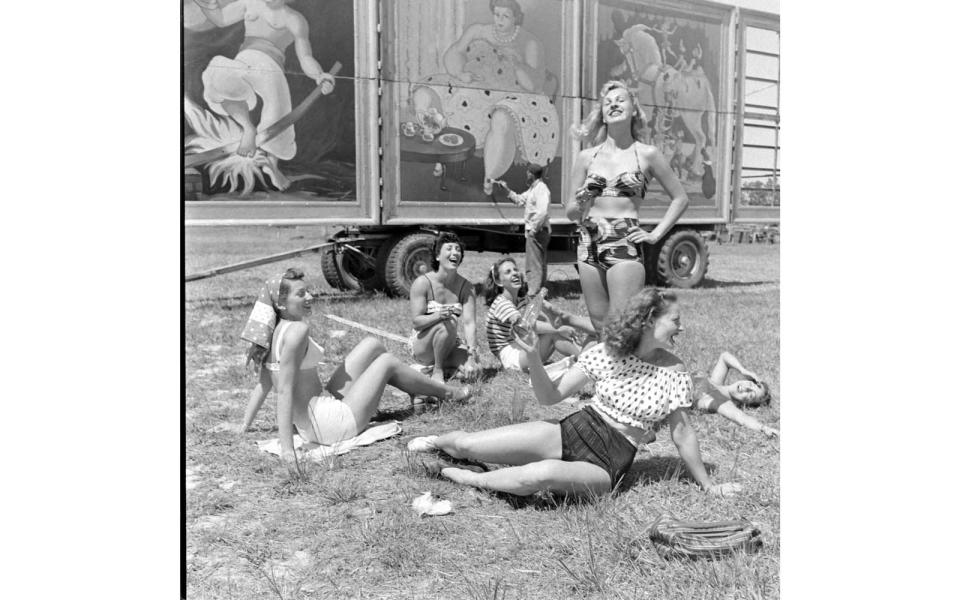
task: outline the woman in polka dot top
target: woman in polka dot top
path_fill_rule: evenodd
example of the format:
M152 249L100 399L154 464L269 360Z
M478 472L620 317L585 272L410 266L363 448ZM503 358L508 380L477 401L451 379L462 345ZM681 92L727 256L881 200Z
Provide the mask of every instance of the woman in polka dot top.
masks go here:
M596 391L590 405L556 423L541 421L517 424L471 433L459 431L413 439L408 446L413 451L441 450L455 458L510 465L490 472L475 472L451 463L440 471L443 476L462 484L527 496L538 491L596 494L615 490L632 464L638 446L656 424L666 420L679 453L695 481L711 494L730 495L740 491L735 483L716 484L709 477L701 459L697 437L685 409L691 406L691 379L682 361L671 352L675 337L682 331L679 308L675 295L648 288L633 296L603 329L603 342L584 352L556 385L551 382L538 352L534 333L519 341L526 354L535 395L541 404L552 405L574 393L592 380Z

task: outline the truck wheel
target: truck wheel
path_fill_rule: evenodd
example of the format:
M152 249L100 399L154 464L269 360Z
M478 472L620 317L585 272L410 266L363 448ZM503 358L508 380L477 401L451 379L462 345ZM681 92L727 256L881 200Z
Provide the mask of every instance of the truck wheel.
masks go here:
M386 261L385 270L385 277L388 290L394 295L408 297L413 281L422 274L431 270L433 246L436 239L434 235L422 233L414 233L406 236L396 243L390 251Z
M342 290L365 291L369 290L382 289L383 281L377 266L378 247L351 244L351 247L344 246L339 254L332 248L323 252L321 256L321 269L325 279L332 287Z
M666 239L659 251L657 262L657 276L661 285L680 288L691 288L700 284L703 280L707 271L709 256L706 244L697 231L687 229L674 232Z

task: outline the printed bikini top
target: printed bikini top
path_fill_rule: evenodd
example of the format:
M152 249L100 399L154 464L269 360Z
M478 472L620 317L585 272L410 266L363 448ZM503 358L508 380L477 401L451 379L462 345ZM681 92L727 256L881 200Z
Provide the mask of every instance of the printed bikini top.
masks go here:
M308 370L315 369L322 361L324 350L312 337L308 337L308 347L299 367L302 370ZM290 321L285 321L278 328L276 335L276 343L274 344L275 354L277 358L276 362L264 362L263 366L269 371L279 372L280 368L280 358L282 350L282 343L286 329L291 323Z
M636 172L626 171L616 176L613 180L608 182L603 176L590 172L586 176L585 185L591 193L601 196L615 196L630 197L639 196L642 200L645 194L648 182L647 176L640 168L639 156L635 144L634 149L638 167ZM599 145L591 161L595 159L600 150Z

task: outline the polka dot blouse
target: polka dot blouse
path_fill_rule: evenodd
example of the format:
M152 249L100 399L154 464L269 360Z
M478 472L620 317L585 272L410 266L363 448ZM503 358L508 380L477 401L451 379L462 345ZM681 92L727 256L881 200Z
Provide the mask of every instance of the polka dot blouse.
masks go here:
M692 383L689 373L669 369L644 362L634 355L616 358L607 351L605 344L598 344L581 355L576 364L595 384L595 394L592 400L592 407L623 424L646 429L663 420L670 413L678 408L692 406L691 393Z

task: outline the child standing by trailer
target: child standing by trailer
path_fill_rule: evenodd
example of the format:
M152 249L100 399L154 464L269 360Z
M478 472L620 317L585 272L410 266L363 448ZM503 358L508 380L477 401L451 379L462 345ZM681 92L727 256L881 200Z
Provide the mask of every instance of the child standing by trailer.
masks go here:
M500 259L491 267L483 286L483 291L489 310L487 317L486 332L488 344L492 353L497 356L504 368L513 370L524 371L528 368L526 357L521 348L515 343L516 335L514 328L528 302L527 285L513 258L508 256ZM541 314L541 319L536 322L535 328L539 338L539 349L542 360L546 361L556 350L566 356L579 356L580 348L575 339L575 328L569 325L554 327Z

